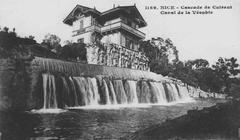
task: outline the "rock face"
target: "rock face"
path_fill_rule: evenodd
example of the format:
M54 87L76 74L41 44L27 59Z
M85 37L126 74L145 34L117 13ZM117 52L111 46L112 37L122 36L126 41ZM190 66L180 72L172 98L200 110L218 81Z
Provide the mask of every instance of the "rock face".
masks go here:
M148 67L149 60L142 52L134 50L129 49L116 44L100 44L98 45L90 44L86 46L87 54L87 60L88 64L97 64L102 65L119 67L124 68L128 68L141 70L145 70L145 71L149 70L149 65Z

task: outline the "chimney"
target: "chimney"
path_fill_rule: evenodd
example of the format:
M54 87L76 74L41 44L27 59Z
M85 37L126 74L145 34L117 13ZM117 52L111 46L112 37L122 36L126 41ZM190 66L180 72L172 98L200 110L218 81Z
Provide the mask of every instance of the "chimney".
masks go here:
M115 8L115 4L113 4L113 8Z

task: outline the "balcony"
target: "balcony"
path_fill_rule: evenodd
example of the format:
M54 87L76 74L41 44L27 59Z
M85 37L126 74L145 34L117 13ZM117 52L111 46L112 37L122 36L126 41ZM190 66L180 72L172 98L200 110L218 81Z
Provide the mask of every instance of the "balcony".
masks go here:
M133 28L122 22L116 22L111 24L110 24L102 27L101 29L101 33L103 33L117 29L122 29L126 30L126 31L131 33L137 36L142 39L145 38L145 34L142 32L134 28Z
M89 32L95 31L101 33L105 33L109 31L112 31L116 29L122 29L142 39L145 38L145 34L142 32L136 29L131 27L124 23L120 21L114 23L101 27L97 25L93 25L88 27L85 27L85 28L73 31L73 35L71 36L76 36L84 33Z
M93 26L88 26L88 27L77 30L75 30L73 31L73 35L71 36L76 36L84 33L89 32L95 31L101 33L101 27L100 27L97 25L91 25Z

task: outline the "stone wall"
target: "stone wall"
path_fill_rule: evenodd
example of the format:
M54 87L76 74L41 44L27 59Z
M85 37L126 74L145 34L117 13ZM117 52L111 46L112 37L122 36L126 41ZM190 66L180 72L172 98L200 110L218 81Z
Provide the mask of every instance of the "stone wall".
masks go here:
M31 80L32 82L31 76L32 78L31 71L31 67L29 63L31 62L27 61L23 61L19 59L14 60L12 59L0 59L0 110L23 110L27 108L27 106L31 106L32 102L31 99L32 99L29 93L31 92Z
M64 73L65 75L78 76L87 76L94 77L99 75L116 78L127 79L131 79L135 80L142 79L146 79L156 81L161 81L165 79L164 77L158 74L152 72L139 70L133 69L124 68L108 66L95 64L86 64L77 62L73 62L55 59L37 57L33 60L32 64L32 68L34 66L33 72L35 68L37 72L38 71L53 73Z
M222 99L226 99L227 95L226 97L226 94L222 94L211 92L206 92L198 88L193 87L191 86L187 86L190 96L194 98L211 98Z
M12 75L14 74L8 70L14 67L12 65L10 62L10 60L6 59L0 59L0 110L4 110L10 107L11 106L9 102L10 102L10 101L6 94L4 93L7 93L9 86L11 82L10 80Z
M96 64L110 66L125 68L137 69L140 70L149 71L149 67L148 62L149 64L149 59L141 52L125 48L119 45L115 44L102 44L101 49L99 46L93 45L87 45L87 60L89 64Z

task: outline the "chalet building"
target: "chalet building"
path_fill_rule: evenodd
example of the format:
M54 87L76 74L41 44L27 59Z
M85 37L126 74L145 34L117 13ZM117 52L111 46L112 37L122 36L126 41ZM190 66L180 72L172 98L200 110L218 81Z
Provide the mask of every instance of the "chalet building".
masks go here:
M149 70L148 63L148 59L143 53L139 51L139 41L145 39L145 34L138 29L146 26L147 24L140 13L135 5L131 6L119 6L103 12L100 12L94 8L91 8L80 5L77 5L64 20L64 23L69 25L73 27L72 36L73 42L79 42L87 44L87 58L88 63L105 65L112 66L129 68L145 70Z

